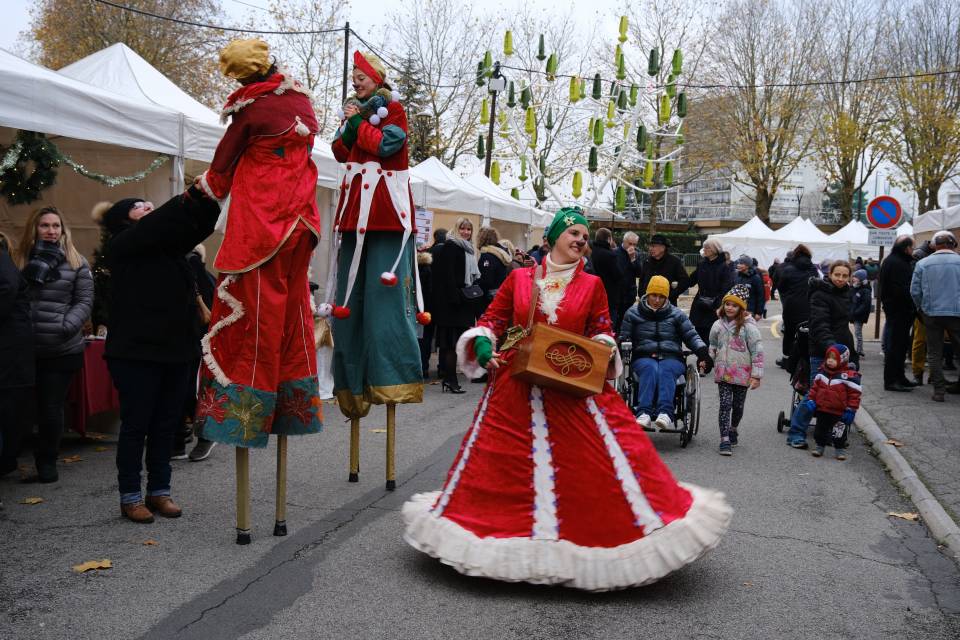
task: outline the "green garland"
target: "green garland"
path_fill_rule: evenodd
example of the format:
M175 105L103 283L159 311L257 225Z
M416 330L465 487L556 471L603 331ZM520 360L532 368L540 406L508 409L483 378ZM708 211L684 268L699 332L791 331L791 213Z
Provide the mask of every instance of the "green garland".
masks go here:
M110 176L92 171L61 152L54 143L49 140L41 133L21 130L0 161L0 191L11 205L24 204L32 202L39 198L41 191L54 184L57 174L56 168L62 163L69 166L77 173L112 188L127 183L140 181L169 160L166 155L158 155L145 170L126 176ZM27 176L27 165L31 160L34 164L34 170Z

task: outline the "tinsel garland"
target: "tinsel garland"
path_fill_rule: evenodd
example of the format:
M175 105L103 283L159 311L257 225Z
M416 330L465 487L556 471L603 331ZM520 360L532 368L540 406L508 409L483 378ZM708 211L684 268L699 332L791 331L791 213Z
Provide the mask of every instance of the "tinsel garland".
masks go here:
M110 176L92 171L61 152L54 143L47 139L44 134L22 130L17 133L16 139L0 160L0 191L12 205L30 203L39 198L40 192L54 183L57 173L56 168L62 163L68 165L77 173L112 188L119 185L142 180L168 160L167 156L161 155L154 159L145 170L126 176ZM26 175L27 161L34 161L35 167L30 176Z

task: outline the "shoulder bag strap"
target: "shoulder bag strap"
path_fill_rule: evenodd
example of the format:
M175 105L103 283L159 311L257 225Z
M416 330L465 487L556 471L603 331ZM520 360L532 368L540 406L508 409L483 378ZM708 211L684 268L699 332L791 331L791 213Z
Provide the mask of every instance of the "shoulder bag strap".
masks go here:
M525 332L529 334L532 329L535 314L539 299L539 287L537 283L536 274L537 266L535 266L532 273L532 287L531 300ZM546 272L546 267L544 264L544 276Z

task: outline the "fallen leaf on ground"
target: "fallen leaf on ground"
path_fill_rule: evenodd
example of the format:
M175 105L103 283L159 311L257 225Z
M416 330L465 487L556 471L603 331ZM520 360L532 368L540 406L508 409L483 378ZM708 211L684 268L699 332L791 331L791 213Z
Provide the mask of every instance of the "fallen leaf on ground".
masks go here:
M159 544L156 540L152 539L148 539L141 543L145 546L156 546Z
M106 434L93 432L88 432L84 435L87 439L96 440L102 440L106 439Z
M20 504L29 505L34 505L39 504L44 502L44 499L40 497L26 497L20 501Z
M109 450L109 448L104 446L99 446L94 448L95 453L96 452L104 452Z
M78 462L83 460L80 455L74 455L66 457L61 460L64 464L69 464Z
M92 560L73 566L72 570L77 573L84 573L91 570L95 570L108 569L112 568L112 562L108 559L104 559L100 560Z
M886 444L892 445L896 447L903 447L904 443L896 439L892 438L889 438L883 442Z
M919 521L920 517L918 513L910 512L888 512L886 515L910 521Z
M386 433L387 430L384 428L375 428L370 430L373 433Z
M430 381L432 382L427 383L432 386L435 385L440 384L440 381Z
M748 586L746 587L753 586L753 584L751 581L747 581L743 583L743 586Z

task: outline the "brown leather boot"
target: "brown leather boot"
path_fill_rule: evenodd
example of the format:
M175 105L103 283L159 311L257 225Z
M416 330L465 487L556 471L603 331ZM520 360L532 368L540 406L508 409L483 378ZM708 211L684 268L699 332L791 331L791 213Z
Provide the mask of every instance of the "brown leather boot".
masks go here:
M121 504L121 515L134 522L139 523L153 523L155 519L153 515L143 502L136 502L138 503Z
M170 518L180 517L183 514L181 508L168 496L148 496L146 499L146 506L152 511L163 517Z

